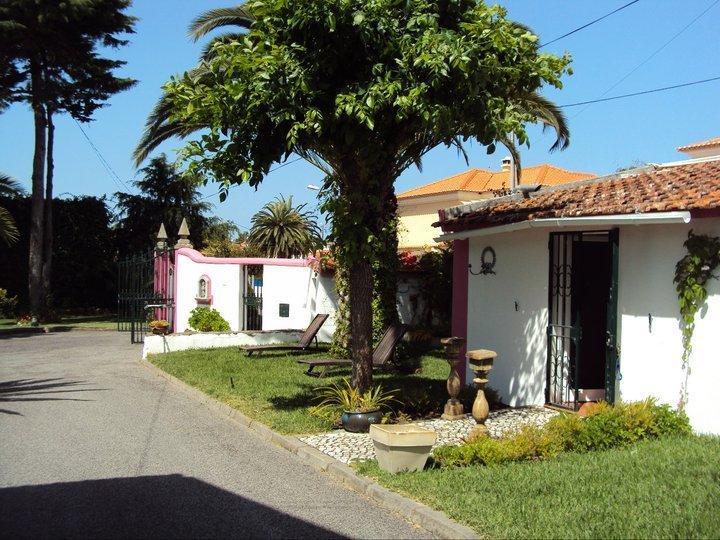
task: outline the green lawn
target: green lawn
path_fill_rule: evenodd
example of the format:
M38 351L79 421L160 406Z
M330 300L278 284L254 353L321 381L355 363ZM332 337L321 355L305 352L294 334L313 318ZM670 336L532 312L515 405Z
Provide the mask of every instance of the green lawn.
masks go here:
M474 467L439 469L427 469L421 472L392 475L379 470L375 462L358 464L360 472L378 479L382 485L416 499L471 527L484 537L499 538L720 538L720 438L693 437L686 439L668 439L641 443L631 448L584 454L567 454L550 461L517 463L491 467Z
M248 357L237 349L226 348L209 350L191 350L150 356L148 360L176 377L278 431L287 434L311 433L329 430L332 426L330 422L310 415L308 410L317 402L315 389L351 374L348 368L337 369L324 378L318 379L304 374L305 367L296 362L297 358L328 357L328 352L299 355L281 353L265 353L260 356ZM402 389L399 397L404 400L426 400L434 404L440 412L447 397L445 385L448 369L447 363L440 356L426 355L422 360L420 374L405 375L376 373L375 381L383 384L384 389Z
M41 327L45 327L50 330L77 329L112 330L117 329L116 315L111 315L106 314L102 315L74 315L62 316L58 322L49 323L40 325ZM17 319L0 319L0 332L6 331L13 332L19 331L18 328L23 328L16 325Z

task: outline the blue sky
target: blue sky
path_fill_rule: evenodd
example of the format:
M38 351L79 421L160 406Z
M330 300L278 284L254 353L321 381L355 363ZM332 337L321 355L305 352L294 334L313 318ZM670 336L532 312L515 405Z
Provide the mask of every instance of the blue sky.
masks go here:
M720 75L720 4L715 0L642 0L601 22L547 47L546 51L572 53L574 74L566 78L563 90L548 89L544 95L562 104L639 91L712 77ZM571 130L571 146L567 151L548 154L553 137L531 128L531 148L522 150L524 166L547 162L576 170L607 173L639 161L659 162L683 159L674 149L679 145L720 135L720 80L698 86L566 110ZM128 185L137 174L130 155L141 133L146 116L160 94L160 87L170 76L193 66L202 45L191 43L186 36L187 25L201 10L233 3L220 0L135 0L131 13L140 18L130 44L117 55L129 62L122 72L141 81L133 90L115 96L84 129L114 170ZM56 193L103 195L126 189L111 178L73 121L68 117L57 118L56 163ZM316 206L315 193L305 187L322 179L319 172L301 160L270 174L257 191L247 186L234 187L228 200L222 204L213 196L214 213L246 228L253 213L278 194L293 195L295 200ZM546 42L624 4L626 0L603 1L503 0L511 17L530 26ZM24 105L17 105L0 116L0 169L29 185L33 146L32 116ZM425 157L423 170L409 169L396 182L398 192L462 171L468 167L454 149L436 148ZM501 148L491 157L479 145L469 145L470 166L497 169L505 152ZM709 11L648 61L647 59L709 6ZM172 157L182 143L173 140L160 148ZM210 185L202 191L209 196L217 190ZM608 92L610 88L635 69L633 73Z

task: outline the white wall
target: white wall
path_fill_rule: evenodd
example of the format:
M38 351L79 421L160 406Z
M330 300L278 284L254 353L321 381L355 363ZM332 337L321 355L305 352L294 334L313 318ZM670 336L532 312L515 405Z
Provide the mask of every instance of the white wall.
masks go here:
M230 325L232 331L242 330L241 302L241 284L242 266L237 264L219 264L197 263L179 252L175 268L175 278L177 282L175 294L176 325L173 331L182 332L188 328L188 319L192 310L200 305L207 306L209 304L199 304L196 300L199 279L204 275L210 276L212 301L208 306L218 310L223 317Z
M495 274L485 275L468 275L468 350L479 349L495 350L499 354L489 377L489 385L499 392L504 402L512 406L544 405L546 350L548 260L547 231L521 231L470 239L469 261L475 271L479 271L481 251L487 246L492 246L496 254ZM468 371L467 380L472 381L472 372ZM518 301L518 311L514 308Z
M472 238L470 242L470 262L476 271L480 266L480 255L485 246L492 246L497 254L496 275L469 276L468 311L468 349L486 348L497 351L498 357L490 374L490 385L499 391L504 401L513 406L543 404L546 376L548 297L548 234L561 229L536 229ZM653 396L661 402L677 407L683 376L681 367L682 339L676 290L673 281L675 265L685 253L683 245L689 230L720 236L720 219L695 219L688 225L649 225L620 227L618 322L620 357L616 397L625 401L634 401ZM712 280L708 286L709 296L706 307L698 316L690 364L688 414L696 431L720 433L720 417L715 396L720 382L720 281ZM652 330L649 325L649 313L652 317ZM468 371L468 381L472 380L472 372Z
M299 340L299 332L289 331L266 332L258 331L251 331L247 332L220 333L206 332L195 332L187 334L173 334L165 336L147 334L144 339L143 352L143 358L147 358L148 354L158 354L193 349L206 349L287 343Z
M263 270L263 277L262 330L289 329L305 329L313 316L309 308L308 301L312 287L312 269L308 267L289 267L264 265ZM279 317L279 307L281 303L289 304L289 317Z
M720 219L697 219L686 225L658 225L622 228L620 239L619 313L621 333L620 396L623 400L632 401L652 396L664 403L677 406L684 376L681 367L682 337L677 296L673 282L675 265L686 253L683 244L691 227L695 232L720 236ZM687 411L695 429L702 432L720 433L720 419L716 397L720 376L720 282L712 279L708 285L709 297L705 309L698 314L690 363L691 371L688 381L688 398ZM650 314L652 318L652 326L648 323Z

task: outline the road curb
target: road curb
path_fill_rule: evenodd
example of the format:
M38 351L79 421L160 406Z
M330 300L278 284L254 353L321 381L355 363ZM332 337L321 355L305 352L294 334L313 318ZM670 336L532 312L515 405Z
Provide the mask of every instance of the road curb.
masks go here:
M177 388L205 405L253 431L262 438L294 454L302 461L315 469L332 477L347 487L371 499L377 503L395 512L440 538L451 539L475 539L479 536L470 528L454 522L443 513L432 509L425 505L385 488L368 477L360 476L350 467L332 458L292 436L285 436L275 432L265 425L248 417L239 411L217 400L168 373L146 360L142 359L138 363Z

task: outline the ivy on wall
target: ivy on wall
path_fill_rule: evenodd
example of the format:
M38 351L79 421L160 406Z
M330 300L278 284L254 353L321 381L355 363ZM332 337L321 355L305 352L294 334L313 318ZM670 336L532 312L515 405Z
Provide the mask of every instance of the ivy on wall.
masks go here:
M683 349L682 366L685 373L685 380L681 390L680 407L684 407L687 401L687 383L690 370L689 361L692 350L692 338L694 333L696 314L704 304L708 296L707 283L710 279L719 277L714 273L720 263L720 238L695 234L691 229L684 244L687 253L676 265L674 281L676 287L681 316Z

